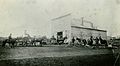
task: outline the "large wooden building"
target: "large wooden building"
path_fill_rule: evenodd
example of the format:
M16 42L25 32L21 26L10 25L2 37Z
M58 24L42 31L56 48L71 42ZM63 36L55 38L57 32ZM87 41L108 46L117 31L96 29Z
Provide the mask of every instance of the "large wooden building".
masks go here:
M71 16L71 14L67 14L67 15L62 16L52 19L51 28L51 30L52 34L51 32L52 36L53 36L57 38L59 36L64 37L68 37L70 40L72 37L84 39L89 39L91 35L92 37L93 35L93 38L101 36L103 39L107 39L107 31L106 30L102 30L95 28L91 22L81 19L76 20L78 19L73 19Z

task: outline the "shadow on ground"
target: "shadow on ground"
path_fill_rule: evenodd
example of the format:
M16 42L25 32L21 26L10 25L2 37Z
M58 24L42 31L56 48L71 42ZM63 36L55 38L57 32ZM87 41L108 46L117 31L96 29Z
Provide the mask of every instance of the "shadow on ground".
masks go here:
M49 57L37 58L33 58L21 59L17 59L3 60L0 61L0 66L113 66L114 60L113 55L93 55L89 56L73 56L59 57Z

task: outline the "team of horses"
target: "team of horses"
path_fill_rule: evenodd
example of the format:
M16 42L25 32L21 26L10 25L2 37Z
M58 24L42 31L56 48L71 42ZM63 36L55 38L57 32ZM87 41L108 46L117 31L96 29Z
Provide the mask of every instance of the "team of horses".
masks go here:
M27 41L25 40L19 41L18 39L14 38L10 39L5 39L1 41L2 47L5 47L7 43L11 48L14 48L17 44L21 44L22 46L26 46L31 45L32 46L36 46L36 44L39 44L39 46L42 46L42 43L43 39L38 39L34 40L32 39L31 41Z

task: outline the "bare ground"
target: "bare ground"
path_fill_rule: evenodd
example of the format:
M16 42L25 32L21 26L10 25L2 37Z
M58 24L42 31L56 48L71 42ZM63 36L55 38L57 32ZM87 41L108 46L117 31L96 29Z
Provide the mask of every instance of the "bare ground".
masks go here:
M113 64L114 59L112 54L110 53L112 52L107 49L95 49L80 47L65 47L64 45L60 46L56 45L51 45L53 46L36 47L23 47L7 48L9 47L4 48L0 48L0 66L2 65L3 66L9 66L7 65L12 66L37 66L35 65L40 66L102 66L100 65L105 66L112 66Z

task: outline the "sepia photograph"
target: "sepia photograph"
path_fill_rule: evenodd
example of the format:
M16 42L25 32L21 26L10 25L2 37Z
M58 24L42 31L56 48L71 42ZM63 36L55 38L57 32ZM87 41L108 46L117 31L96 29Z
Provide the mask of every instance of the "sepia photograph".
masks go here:
M0 0L0 66L120 66L120 12L120 0Z

